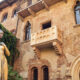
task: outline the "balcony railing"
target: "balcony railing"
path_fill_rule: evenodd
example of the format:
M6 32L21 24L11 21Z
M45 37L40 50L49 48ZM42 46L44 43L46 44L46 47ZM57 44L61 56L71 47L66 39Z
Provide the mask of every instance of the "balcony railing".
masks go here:
M11 5L16 2L18 1L16 0L2 0L0 3L0 10L1 10Z
M31 34L31 46L42 47L40 46L45 46L45 44L49 45L49 44L53 45L51 44L56 41L60 43L61 45L62 43L62 32L55 26L49 28L48 29L42 30L38 32L34 33Z
M31 15L35 16L35 12L36 13L41 10L47 8L45 9L49 10L49 6L50 6L58 2L63 1L68 1L66 0L36 0L38 1L34 3L32 2L28 2L28 0L24 0L23 4L21 4L20 3L18 14L24 18ZM24 6L22 7L21 8L22 5ZM26 5L24 5L24 4L25 4Z

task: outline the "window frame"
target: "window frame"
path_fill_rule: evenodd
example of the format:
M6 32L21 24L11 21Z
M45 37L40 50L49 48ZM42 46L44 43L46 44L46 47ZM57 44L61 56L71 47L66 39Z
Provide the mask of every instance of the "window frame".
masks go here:
M2 17L2 18L1 22L5 22L6 21L8 17L8 13L4 13ZM5 17L6 15L6 19Z
M31 77L32 75L32 80L34 80L34 71L36 68L37 72L37 80L38 80L38 68L37 67L33 67L31 71L32 72Z
M50 19L48 20L46 20L40 23L40 30L46 30L42 28L44 27L42 25L47 23L50 22L51 22L51 28L52 26L52 20Z
M76 2L76 6L74 8L75 17L75 21L77 25L80 25L80 23L78 23L78 19L76 15L76 11L79 11L79 15L80 13L80 7L79 9L75 9L79 6L80 6L80 2L78 2L80 1Z
M30 24L29 20L25 26L24 31L25 29L24 34L24 40L26 41L30 41L31 39L31 22ZM27 37L27 31L28 33L28 40ZM30 25L30 26L29 27L29 25Z

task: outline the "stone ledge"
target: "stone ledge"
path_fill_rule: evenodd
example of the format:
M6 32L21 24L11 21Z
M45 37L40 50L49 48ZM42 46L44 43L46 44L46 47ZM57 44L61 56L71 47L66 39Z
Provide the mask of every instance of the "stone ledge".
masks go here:
M73 27L75 28L80 27L80 24L75 24Z

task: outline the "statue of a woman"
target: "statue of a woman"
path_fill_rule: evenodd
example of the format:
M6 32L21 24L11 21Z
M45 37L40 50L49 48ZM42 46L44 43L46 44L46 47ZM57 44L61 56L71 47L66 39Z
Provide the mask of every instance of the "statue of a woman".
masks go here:
M8 49L4 43L2 42L0 42L0 80L8 80L8 65L7 60L5 56L5 54L8 56L10 56L10 53ZM1 39L3 35L3 31L1 30L0 30L0 37Z

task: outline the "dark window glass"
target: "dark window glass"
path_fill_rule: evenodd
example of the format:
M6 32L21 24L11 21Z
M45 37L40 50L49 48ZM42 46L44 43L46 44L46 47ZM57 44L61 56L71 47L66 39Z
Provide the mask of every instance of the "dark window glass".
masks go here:
M17 10L16 8L13 12L12 17L15 17L16 15Z
M80 2L77 2L77 4L75 8L76 22L78 24L80 24Z
M42 29L46 29L50 27L51 27L51 22L52 21L48 22L42 25Z
M36 68L34 69L33 70L33 80L38 80L38 69Z
M28 21L28 23L25 30L25 40L30 40L31 38L31 25Z
M43 80L49 80L49 71L47 66L44 66L43 69Z
M3 17L2 22L6 21L7 19L8 13L6 13Z

